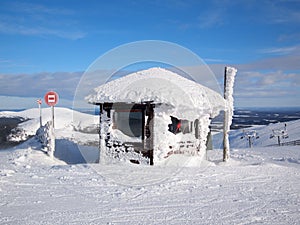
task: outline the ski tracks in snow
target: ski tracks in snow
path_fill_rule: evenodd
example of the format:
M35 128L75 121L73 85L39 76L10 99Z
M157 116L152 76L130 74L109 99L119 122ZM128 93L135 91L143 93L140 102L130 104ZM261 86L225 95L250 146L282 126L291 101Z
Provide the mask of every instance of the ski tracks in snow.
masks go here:
M284 157L280 152L273 152L266 150L236 150L232 152L232 159L226 164L220 162L220 153L211 152L210 159L215 163L204 168L197 167L174 169L170 168L123 165L97 165L87 164L67 165L60 161L50 159L34 145L28 146L24 145L21 149L0 152L0 224L149 224L249 224L253 223L278 224L297 224L300 219L299 215L300 197L300 164L290 159L297 159L297 148L286 150Z

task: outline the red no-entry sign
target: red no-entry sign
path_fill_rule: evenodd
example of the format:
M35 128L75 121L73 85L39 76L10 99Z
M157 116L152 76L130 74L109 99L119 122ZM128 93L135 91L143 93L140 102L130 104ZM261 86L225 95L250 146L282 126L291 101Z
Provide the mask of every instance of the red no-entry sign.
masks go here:
M47 105L51 106L55 106L58 103L59 97L57 93L53 91L50 91L46 93L44 97L44 99Z

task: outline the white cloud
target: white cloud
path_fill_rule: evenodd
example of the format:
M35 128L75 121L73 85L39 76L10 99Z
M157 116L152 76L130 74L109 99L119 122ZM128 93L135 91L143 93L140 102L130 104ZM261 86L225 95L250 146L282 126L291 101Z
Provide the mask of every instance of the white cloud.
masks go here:
M300 105L300 100L298 100L300 93L300 88L299 90L300 82L300 74L294 73L285 73L281 71L276 71L267 73L259 72L244 72L242 71L237 75L236 80L235 91L235 95L239 97L248 97L246 98L252 97L254 101L259 98L264 98L268 97L270 100L278 98L294 99L295 105Z
M259 60L247 63L248 64L241 64L237 66L242 69L247 71L262 70L278 70L287 71L300 70L300 48L299 44L294 46L284 47L270 48L257 50L257 52L262 54L263 58Z

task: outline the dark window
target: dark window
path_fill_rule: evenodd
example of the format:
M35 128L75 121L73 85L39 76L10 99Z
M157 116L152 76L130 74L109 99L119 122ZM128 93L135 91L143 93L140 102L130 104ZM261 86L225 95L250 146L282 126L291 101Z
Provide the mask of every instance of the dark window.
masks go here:
M192 132L192 124L187 120L180 120L172 116L171 117L171 124L168 125L169 131L175 134L182 132L184 134Z
M128 136L133 137L141 137L142 135L143 124L142 123L142 112L138 110L130 111L129 110L127 111L123 110L125 111L116 111L114 117L114 128L115 128L121 131Z

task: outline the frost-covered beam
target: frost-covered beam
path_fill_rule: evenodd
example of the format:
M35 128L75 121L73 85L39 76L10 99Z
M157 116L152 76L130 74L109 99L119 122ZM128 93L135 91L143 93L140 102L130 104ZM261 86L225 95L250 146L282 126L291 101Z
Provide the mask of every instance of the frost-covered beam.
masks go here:
M233 100L234 102L233 95L233 89L235 78L235 74L236 76L237 69L236 69L232 67L225 67L224 82L224 98L226 102L226 107L224 113L223 143L223 161L227 161L229 158L229 152L230 148L229 143L229 138L228 133L230 129L231 123L232 125L233 109Z

